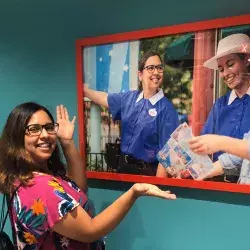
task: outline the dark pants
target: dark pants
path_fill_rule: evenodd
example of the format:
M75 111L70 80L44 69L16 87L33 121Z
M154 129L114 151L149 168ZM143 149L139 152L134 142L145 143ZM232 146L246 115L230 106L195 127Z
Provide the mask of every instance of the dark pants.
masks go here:
M215 176L211 178L205 179L208 181L221 182L236 183L237 183L237 182L239 178L239 176L234 175L230 175L222 174L224 175Z
M145 161L139 160L138 160L130 156L122 154L119 160L118 173L122 173L139 175L156 176L157 167L158 163L157 162L153 163L143 162Z

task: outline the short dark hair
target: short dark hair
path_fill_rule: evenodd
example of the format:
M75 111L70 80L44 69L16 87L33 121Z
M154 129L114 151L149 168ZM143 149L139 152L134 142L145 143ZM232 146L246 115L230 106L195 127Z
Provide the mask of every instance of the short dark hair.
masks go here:
M146 62L148 59L149 58L153 56L158 56L162 64L162 60L160 54L154 51L147 51L149 52L144 53L140 59L138 65L138 69L139 71L143 71L143 69L145 66Z
M13 186L13 181L19 180L23 184L27 184L29 180L33 177L33 171L44 171L36 167L29 159L25 150L24 142L25 132L25 128L30 120L32 115L37 111L42 110L47 113L53 123L54 121L53 117L48 109L34 102L26 102L14 108L8 117L1 136L0 139L0 191L6 193L10 193ZM56 175L62 176L66 174L65 168L61 160L60 153L58 146L57 145L48 162L48 167L51 172Z
M146 62L148 59L149 58L153 56L158 56L162 64L162 62L163 62L161 57L160 54L154 51L147 51L149 52L145 52L141 57L138 64L138 71L142 72L144 67L145 67ZM140 91L143 89L142 84L140 81L138 87Z

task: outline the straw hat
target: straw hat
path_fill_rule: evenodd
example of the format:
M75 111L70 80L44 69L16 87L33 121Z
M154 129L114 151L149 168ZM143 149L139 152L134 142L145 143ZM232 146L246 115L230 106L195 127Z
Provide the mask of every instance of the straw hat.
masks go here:
M203 64L205 68L206 67L210 69L218 69L217 59L230 54L239 53L250 53L250 39L247 35L243 34L234 34L228 36L224 38L219 41L217 51L215 56L208 60Z

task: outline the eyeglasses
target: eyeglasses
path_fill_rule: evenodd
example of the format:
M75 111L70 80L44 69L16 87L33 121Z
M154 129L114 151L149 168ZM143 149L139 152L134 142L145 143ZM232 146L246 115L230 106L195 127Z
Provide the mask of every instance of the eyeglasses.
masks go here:
M42 133L43 129L45 129L47 133L53 135L57 133L59 128L59 124L57 123L48 123L44 125L38 124L32 124L25 127L25 128L30 136L38 136Z
M164 70L164 66L162 65L149 65L145 67L142 69L146 69L149 73L153 73L156 68L158 72L158 73L162 73Z

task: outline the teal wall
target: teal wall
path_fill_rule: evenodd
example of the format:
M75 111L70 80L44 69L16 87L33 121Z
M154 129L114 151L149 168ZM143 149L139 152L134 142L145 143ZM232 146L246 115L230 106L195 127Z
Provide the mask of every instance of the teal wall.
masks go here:
M66 104L72 116L77 114L76 103L75 46L75 40L81 38L142 29L230 16L250 13L250 7L249 0L212 0L208 1L192 0L182 0L176 1L162 0L154 1L140 0L114 1L108 0L104 1L56 0L52 1L10 0L0 0L0 130L13 106L25 101L35 100L53 110L56 104ZM121 225L112 233L108 237L108 249L115 250L148 250L152 249L159 250L196 250L200 249L207 250L213 249L250 250L249 231L250 219L249 196L237 194L174 188L173 190L180 198L176 201L166 201L142 197L136 204ZM90 181L90 197L95 202L97 212L107 206L125 190L129 188L128 184L98 181Z

